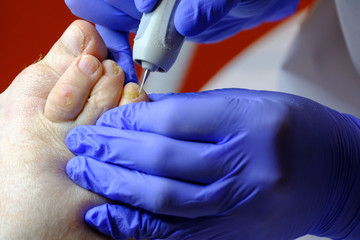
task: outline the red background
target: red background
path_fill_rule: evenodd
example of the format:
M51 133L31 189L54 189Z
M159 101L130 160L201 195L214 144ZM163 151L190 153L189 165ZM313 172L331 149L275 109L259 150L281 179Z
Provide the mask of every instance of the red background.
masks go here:
M0 92L2 92L22 69L36 61L41 55L45 55L71 22L76 19L67 8L63 0L52 1L40 0L35 1L5 1L1 3L0 16L1 35L0 40L1 51L0 68L1 79L0 84ZM219 44L205 45L199 46L196 52L193 60L193 64L188 73L181 91L196 91L213 75L228 61L265 33L273 28L277 24L266 24L254 30L244 32L231 39ZM302 0L300 8L307 6L313 2L313 0ZM204 59L212 59L211 68L209 68L209 64L204 64ZM216 62L212 56L217 56ZM189 79L196 79L196 81L189 81Z

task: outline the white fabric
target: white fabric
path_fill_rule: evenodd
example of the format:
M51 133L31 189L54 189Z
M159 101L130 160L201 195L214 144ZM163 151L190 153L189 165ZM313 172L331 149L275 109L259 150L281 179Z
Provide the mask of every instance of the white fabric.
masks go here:
M352 61L359 74L360 74L360 15L359 11L360 7L360 0L335 0L342 29Z
M292 46L284 66L280 79L279 90L290 93L307 97L342 112L350 113L360 118L360 78L348 50L355 50L360 47L350 44L349 48L344 39L343 30L340 25L336 7L334 1L322 0L303 24L301 30ZM354 34L348 35L349 43L353 41ZM358 7L357 11L360 12L360 5L356 3L353 7ZM344 2L352 3L351 1L341 0ZM359 30L356 34L360 35Z

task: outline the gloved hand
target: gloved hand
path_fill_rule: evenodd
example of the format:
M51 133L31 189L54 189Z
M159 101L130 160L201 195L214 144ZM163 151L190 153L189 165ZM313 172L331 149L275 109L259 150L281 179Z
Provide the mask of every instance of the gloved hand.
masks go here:
M70 150L78 155L67 163L67 174L78 185L116 201L88 210L85 219L89 225L116 239L125 239L131 236L140 239L274 239L293 239L308 233L338 239L360 239L360 121L354 117L337 112L308 99L281 93L232 89L226 89L199 93L151 95L152 101L126 105L107 112L99 119L96 126L82 126L74 129L67 136L66 143Z
M237 33L242 30L254 27L266 21L274 21L289 15L294 12L299 0L249 0L245 1L223 0L182 0L179 5L175 15L175 25L178 31L189 40L199 42L216 42L227 38ZM65 0L66 4L75 15L95 23L100 33L109 49L110 56L124 69L126 76L126 81L136 81L136 76L132 59L131 49L128 40L128 32L136 32L143 12L150 12L156 4L158 0Z

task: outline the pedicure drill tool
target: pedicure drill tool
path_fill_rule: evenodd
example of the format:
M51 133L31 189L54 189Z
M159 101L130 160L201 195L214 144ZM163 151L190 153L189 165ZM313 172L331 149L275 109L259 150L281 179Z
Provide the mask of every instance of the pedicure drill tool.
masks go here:
M134 61L142 67L145 71L139 93L140 94L151 72L167 72L173 65L177 58L183 44L185 38L175 29L174 20L175 12L178 5L181 0L159 0L153 11L149 13L144 13L141 20L138 31L134 39L133 56Z

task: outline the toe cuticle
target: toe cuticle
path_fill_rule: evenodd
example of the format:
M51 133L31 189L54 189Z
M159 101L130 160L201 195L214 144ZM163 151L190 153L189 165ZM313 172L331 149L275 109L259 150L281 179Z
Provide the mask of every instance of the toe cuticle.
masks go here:
M96 72L100 65L99 61L95 58L94 57L85 55L86 56L82 56L79 61L78 64L79 69L85 74L90 75L92 75Z

